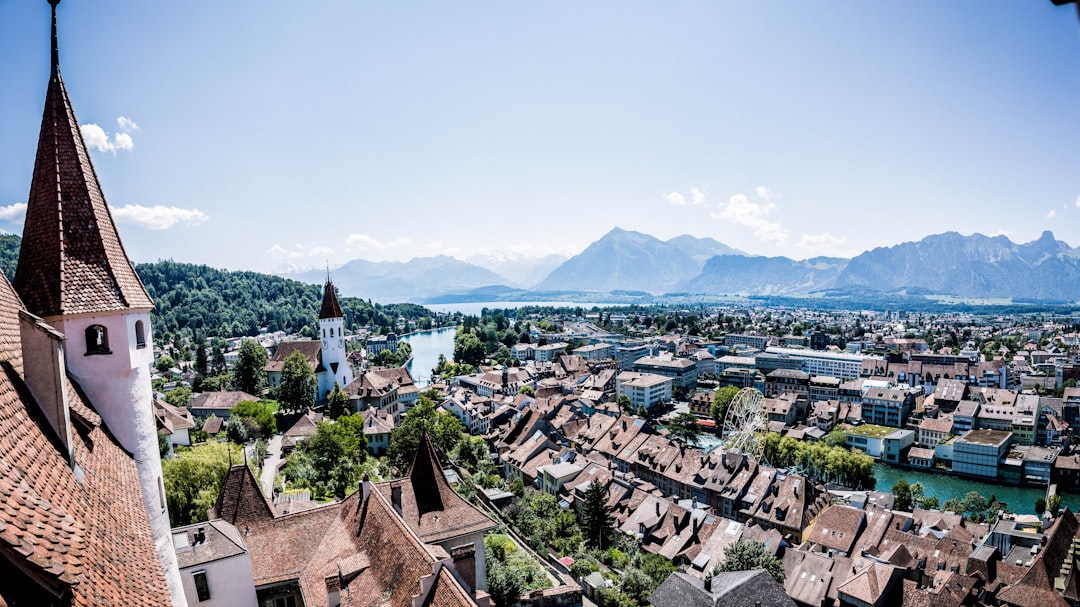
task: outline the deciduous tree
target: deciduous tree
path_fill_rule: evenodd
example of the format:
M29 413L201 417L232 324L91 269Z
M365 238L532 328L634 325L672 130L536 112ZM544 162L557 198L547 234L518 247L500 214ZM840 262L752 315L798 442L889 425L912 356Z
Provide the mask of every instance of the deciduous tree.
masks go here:
M315 406L317 383L312 369L303 353L299 351L295 351L286 357L281 372L281 380L278 389L278 399L285 413L302 413Z
M261 394L266 385L265 368L268 361L268 356L265 349L257 343L251 340L244 340L239 351L237 361L233 369L232 378L233 389L257 396Z

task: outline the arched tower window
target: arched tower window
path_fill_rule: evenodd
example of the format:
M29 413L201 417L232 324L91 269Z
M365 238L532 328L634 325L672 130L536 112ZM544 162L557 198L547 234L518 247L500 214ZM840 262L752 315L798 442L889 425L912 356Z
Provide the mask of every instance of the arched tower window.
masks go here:
M136 348L146 348L146 340L144 322L141 320L137 320L135 324Z
M91 325L85 330L86 348L86 354L107 354L111 353L108 344L107 329L101 325Z

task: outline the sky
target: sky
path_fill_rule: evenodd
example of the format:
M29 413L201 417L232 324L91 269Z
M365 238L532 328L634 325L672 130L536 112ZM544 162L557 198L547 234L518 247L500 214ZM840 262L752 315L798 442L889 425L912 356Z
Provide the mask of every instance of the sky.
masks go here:
M349 259L396 260L433 255L577 253L616 226L667 239L684 233L711 238L755 255L846 256L943 232L1005 234L1018 243L1034 240L1046 229L1073 246L1080 245L1080 28L1074 6L1056 7L1048 0L1013 2L720 1L516 2L360 2L63 0L58 9L62 73L128 254L135 261L173 260L260 271L340 265ZM49 8L45 0L0 0L0 231L20 233L49 71Z

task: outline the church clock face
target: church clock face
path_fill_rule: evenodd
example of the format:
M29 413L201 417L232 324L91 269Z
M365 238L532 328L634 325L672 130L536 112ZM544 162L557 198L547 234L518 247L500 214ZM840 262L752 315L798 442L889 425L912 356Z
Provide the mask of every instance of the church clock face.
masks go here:
M339 348L340 348L344 347L344 343L342 338L339 338L338 343Z
M328 346L328 340L324 339L322 341L322 346L323 348L327 348Z

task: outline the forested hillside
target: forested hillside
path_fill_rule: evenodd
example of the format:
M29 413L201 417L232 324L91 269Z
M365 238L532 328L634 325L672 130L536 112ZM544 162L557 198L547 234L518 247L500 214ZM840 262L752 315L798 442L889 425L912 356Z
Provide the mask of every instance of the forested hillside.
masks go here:
M196 330L206 337L256 335L263 329L313 335L322 295L322 287L248 271L226 271L205 266L167 261L137 264L137 270L156 305L153 315L154 331L167 343L178 333L191 334ZM364 326L378 326L388 331L394 327L396 317L401 317L421 326L428 326L432 313L425 308L412 304L375 305L357 298L341 298L340 302L346 318L346 328L352 330ZM0 265L9 278L13 278L20 242L19 236L3 235L0 239Z

